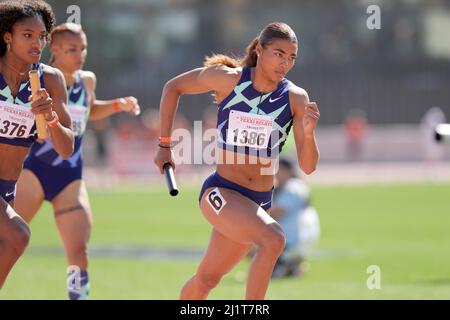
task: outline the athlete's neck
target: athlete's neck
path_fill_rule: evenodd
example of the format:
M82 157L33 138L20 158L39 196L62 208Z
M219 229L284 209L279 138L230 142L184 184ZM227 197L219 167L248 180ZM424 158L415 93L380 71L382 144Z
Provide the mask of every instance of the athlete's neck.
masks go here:
M19 82L23 79L28 77L28 71L31 69L31 65L25 62L11 52L7 52L1 59L1 72L4 77L9 79L14 82Z
M270 80L265 76L263 71L260 67L256 66L256 67L251 69L251 78L254 89L261 93L268 93L274 91L277 87L278 85L279 84Z
M56 63L55 62L52 66L58 69L62 72L66 82L67 86L71 86L76 80L76 74L78 70L74 71L68 70L61 67Z

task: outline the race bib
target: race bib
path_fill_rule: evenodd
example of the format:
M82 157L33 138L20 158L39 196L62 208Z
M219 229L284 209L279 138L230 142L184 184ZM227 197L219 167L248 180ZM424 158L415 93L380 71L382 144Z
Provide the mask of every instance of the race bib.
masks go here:
M31 111L29 107L18 105L3 101L0 101L0 136L8 138L28 138L34 125L35 121L35 116Z
M72 120L72 129L75 135L75 136L79 136L83 134L86 128L88 115L87 113L88 109L84 106L76 105L69 105L69 109Z
M267 148L273 125L273 118L269 116L263 115L252 114L244 112L232 110L229 115L229 123L226 142L230 145L249 147L259 149Z

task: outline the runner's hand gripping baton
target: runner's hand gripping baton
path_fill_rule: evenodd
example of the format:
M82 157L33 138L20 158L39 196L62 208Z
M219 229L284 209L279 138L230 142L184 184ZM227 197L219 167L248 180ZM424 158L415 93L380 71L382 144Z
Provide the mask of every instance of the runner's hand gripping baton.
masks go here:
M43 114L39 114L35 116L36 121L36 125L38 134L38 138L43 140L47 139L48 136L47 127L46 121ZM30 70L29 72L29 76L32 96L34 101L35 99L36 101L36 92L40 90L41 88L40 82L39 75L37 70Z
M171 196L175 196L179 193L174 174L173 168L170 163L165 163L163 167L169 192Z

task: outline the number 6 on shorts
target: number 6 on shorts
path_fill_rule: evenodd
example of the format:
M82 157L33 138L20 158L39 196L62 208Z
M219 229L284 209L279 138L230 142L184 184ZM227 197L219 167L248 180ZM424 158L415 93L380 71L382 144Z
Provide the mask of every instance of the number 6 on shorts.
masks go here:
M226 201L221 194L218 187L217 189L217 187L211 191L207 196L207 199L210 205L218 216L219 212L220 214L221 209L225 206L227 202Z

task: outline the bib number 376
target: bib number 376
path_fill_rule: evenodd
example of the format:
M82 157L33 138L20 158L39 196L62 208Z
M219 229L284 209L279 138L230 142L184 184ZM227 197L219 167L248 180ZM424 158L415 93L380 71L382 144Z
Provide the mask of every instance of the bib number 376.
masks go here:
M26 132L26 128L28 128L24 125L20 125L19 123L8 121L10 120L4 120L0 119L0 133L3 135L10 137L24 137Z
M35 118L29 107L23 105L19 105L4 101L0 101L0 137L11 138L28 138L33 127L34 126Z

